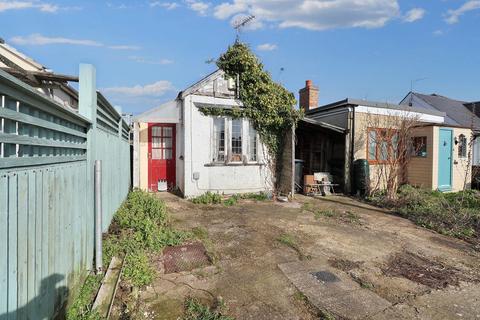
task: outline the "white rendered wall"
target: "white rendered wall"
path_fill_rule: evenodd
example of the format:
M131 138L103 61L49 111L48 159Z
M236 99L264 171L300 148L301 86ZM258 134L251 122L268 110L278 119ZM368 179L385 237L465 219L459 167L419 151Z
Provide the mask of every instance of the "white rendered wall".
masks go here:
M184 185L183 192L185 197L192 197L200 195L208 191L228 194L267 191L270 188L271 182L269 171L266 164L249 164L221 165L209 166L212 162L212 153L213 118L202 115L195 103L224 106L231 105L239 105L234 99L222 99L211 97L202 97L190 95L184 98L184 162L185 166ZM245 153L247 146L247 121L244 121L242 145L242 151ZM265 163L263 153L263 148L259 144L258 159L260 163ZM194 171L199 174L199 179L195 180L193 176ZM230 144L230 140L225 142ZM227 126L226 130L230 130Z

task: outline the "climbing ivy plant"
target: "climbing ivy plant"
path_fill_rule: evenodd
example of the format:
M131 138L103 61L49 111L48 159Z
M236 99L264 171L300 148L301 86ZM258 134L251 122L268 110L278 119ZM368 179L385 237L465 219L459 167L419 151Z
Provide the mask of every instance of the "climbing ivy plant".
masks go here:
M266 147L273 172L278 176L278 161L283 151L285 137L303 116L302 111L295 109L296 101L294 95L281 85L273 81L270 74L265 70L263 65L246 44L238 42L229 47L229 48L217 61L217 65L228 76L239 80L239 97L243 104L243 108L224 109L216 108L201 108L202 112L206 115L221 116L226 116L234 118L248 118L259 134L261 140Z

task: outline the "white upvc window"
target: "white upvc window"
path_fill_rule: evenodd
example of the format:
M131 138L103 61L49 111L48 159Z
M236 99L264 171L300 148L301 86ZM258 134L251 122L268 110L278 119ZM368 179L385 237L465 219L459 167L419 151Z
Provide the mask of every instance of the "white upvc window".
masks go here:
M213 127L214 141L213 146L214 144L213 157L213 162L224 162L226 158L226 132L225 128L226 118L222 117L215 117L213 120Z
M243 120L241 119L232 119L231 122L231 161L234 162L241 162L243 159L242 155L243 155L242 151L243 151L242 147L243 135Z
M212 144L212 163L229 163L258 162L259 144L258 134L252 124L243 119L236 119L221 117L213 117Z
M252 123L249 123L249 144L248 157L249 161L256 162L258 159L258 155L257 157L258 151L258 143L257 132L254 127Z

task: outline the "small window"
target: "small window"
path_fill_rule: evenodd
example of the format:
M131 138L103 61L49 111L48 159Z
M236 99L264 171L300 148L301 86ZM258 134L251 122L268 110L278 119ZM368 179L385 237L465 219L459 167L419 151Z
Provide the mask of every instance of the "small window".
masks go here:
M233 119L232 122L232 135L231 139L232 145L232 161L233 161L237 162L242 161L242 119Z
M397 130L387 129L369 128L368 130L367 153L367 157L370 162L374 164L379 163L385 163L389 161L398 157L398 152L399 136Z
M252 161L257 161L257 133L255 129L252 124L250 124L249 129L249 140L250 138L249 145L249 160Z
M219 118L214 118L214 139L215 139L214 143L215 147L214 150L214 157L213 161L216 162L221 162L225 161L225 118L217 117Z
M414 157L427 157L427 138L426 136L422 136L420 137L413 137L412 140L412 146L411 155Z
M466 158L467 154L467 139L465 135L461 134L459 137L458 142L458 156L461 158Z

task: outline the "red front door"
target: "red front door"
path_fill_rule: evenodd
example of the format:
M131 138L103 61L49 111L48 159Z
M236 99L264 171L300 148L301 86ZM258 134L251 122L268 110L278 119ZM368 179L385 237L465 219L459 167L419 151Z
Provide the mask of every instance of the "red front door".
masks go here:
M169 190L175 187L176 176L175 165L175 124L168 124L148 123L148 154L149 166L148 173L149 189L152 191L158 191L158 180L167 180Z

